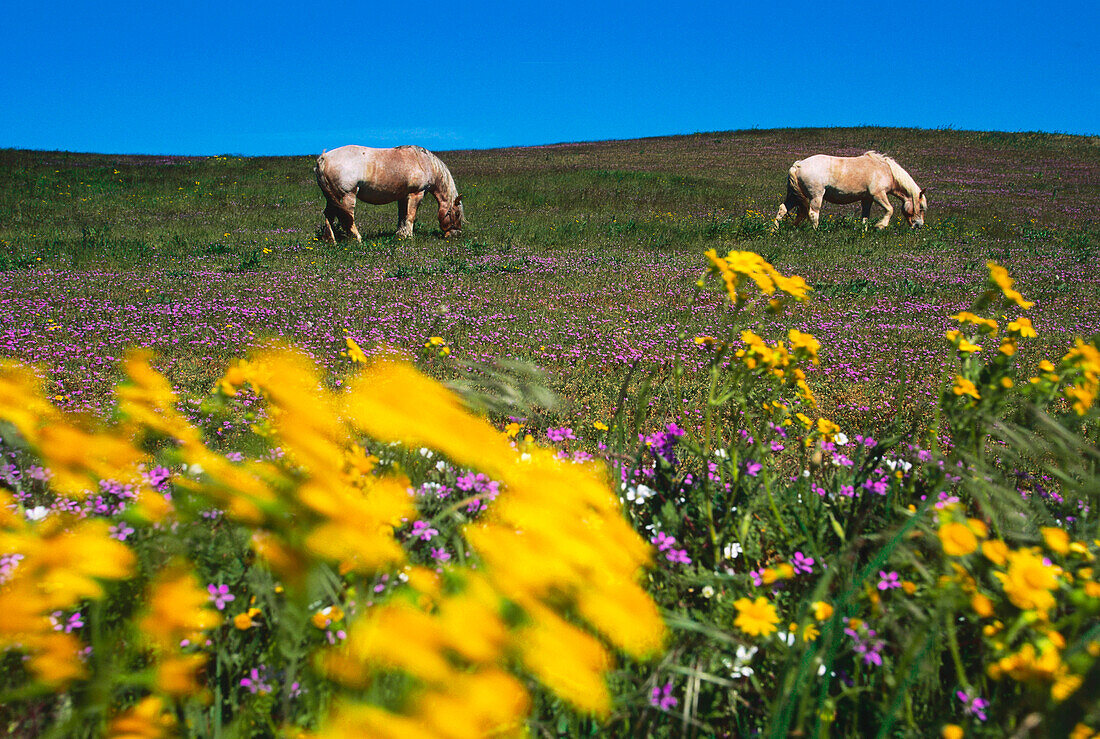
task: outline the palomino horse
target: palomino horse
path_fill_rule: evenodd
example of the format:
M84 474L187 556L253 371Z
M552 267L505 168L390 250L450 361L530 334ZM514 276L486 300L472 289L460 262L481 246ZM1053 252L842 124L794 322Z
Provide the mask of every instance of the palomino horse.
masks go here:
M818 226L823 200L841 205L861 201L863 223L867 222L873 202L881 205L887 213L875 224L880 230L887 227L894 210L887 196L891 194L903 200L903 212L912 228L923 226L927 202L925 193L905 170L892 158L870 150L858 157L839 157L818 154L795 162L789 171L786 200L780 206L773 225L776 230L787 211L798 210L795 226L799 224L809 215L815 230Z
M426 192L431 192L437 200L439 225L445 237L459 233L464 223L463 206L451 173L439 158L422 147L407 145L390 148L373 148L354 145L348 145L323 153L318 158L315 172L318 184L326 199L322 239L334 243L333 220L338 219L346 232L358 241L362 240L353 220L356 199L372 204L398 203L398 237L411 237L418 207Z

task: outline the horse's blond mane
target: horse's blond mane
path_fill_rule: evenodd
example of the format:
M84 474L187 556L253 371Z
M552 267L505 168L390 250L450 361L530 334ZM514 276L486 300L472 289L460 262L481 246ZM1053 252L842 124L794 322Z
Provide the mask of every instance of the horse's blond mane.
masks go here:
M887 166L890 169L892 177L897 185L908 193L910 197L917 198L921 192L920 188L910 174L896 162L892 157L873 150L869 150L863 154Z
M440 194L444 195L450 203L458 196L457 188L452 175L446 165L432 152L420 146L406 145L408 148L412 148L417 150L424 155L427 159L435 180L439 185Z

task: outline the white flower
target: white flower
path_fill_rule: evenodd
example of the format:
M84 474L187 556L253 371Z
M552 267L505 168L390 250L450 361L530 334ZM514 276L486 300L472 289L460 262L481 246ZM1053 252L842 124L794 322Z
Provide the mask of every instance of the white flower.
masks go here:
M719 448L714 451L714 456L719 459L728 459L728 454L725 449Z
M735 651L735 658L732 662L727 658L723 658L723 664L730 669L731 676L735 678L746 677L751 676L755 671L748 665L758 650L756 647L747 648L742 645L738 645Z
M781 631L776 633L777 640L784 642L788 646L794 645L795 640L795 636L793 633L783 632Z
M44 506L38 506L36 507L25 511L25 516L27 520L36 521L42 520L50 513L50 509Z
M656 491L643 484L641 484L636 487L627 488L626 493L626 499L638 505L644 504L645 500L656 495Z
M715 592L713 587L709 585L703 587L701 592L704 597L709 599L709 598L713 597Z
M423 457L430 458L434 456L434 453L429 449L425 447L421 447L419 450L419 454Z
M444 471L447 467L447 462L441 460L436 463L435 468L439 471Z
M736 559L741 554L743 550L740 544L736 542L730 542L725 547L723 551L724 557L728 559Z
M843 432L839 432L834 435L834 440L837 445L842 446L846 446L849 440L847 436Z
M810 477L810 472L808 469L804 469L802 473L802 477L806 478Z
M906 472L907 472L912 468L912 464L910 462L903 460L897 460L885 459L884 462L891 471L897 470L899 468Z

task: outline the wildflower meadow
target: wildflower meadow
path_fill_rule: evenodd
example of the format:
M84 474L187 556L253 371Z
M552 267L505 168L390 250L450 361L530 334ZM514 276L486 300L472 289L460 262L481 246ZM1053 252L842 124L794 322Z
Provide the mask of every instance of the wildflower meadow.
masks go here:
M462 191L468 222L461 237L443 240L433 218L420 217L412 239L397 240L395 207L358 207L363 243L318 241L322 202L307 158L143 157L0 150L0 726L11 736L311 736L1100 737L1100 390L1099 153L1089 137L866 128L727 132L671 138L441 154ZM874 148L894 155L929 192L926 227L863 230L856 210L827 205L819 230L771 224L791 161L819 151L850 155Z

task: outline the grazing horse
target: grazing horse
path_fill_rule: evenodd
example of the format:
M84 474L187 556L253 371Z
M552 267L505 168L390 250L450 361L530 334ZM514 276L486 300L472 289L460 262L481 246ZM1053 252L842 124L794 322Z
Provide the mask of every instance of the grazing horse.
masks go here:
M411 237L418 207L426 192L431 192L437 200L439 224L445 238L460 233L464 220L463 206L452 176L445 164L434 154L418 146L407 145L390 148L373 148L355 145L348 145L323 153L318 158L315 172L318 184L326 199L322 239L334 244L333 220L337 218L346 232L357 241L363 241L353 221L356 199L372 204L398 203L398 237Z
M881 205L887 213L875 224L880 230L887 227L894 210L888 198L890 194L903 200L903 213L912 228L922 227L927 204L925 193L905 170L892 158L870 150L858 157L839 157L818 154L795 162L789 171L787 194L774 220L773 228L778 229L779 224L788 211L798 210L795 226L809 216L815 230L818 226L823 200L841 205L861 201L863 222L866 226L873 202Z

